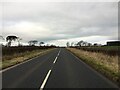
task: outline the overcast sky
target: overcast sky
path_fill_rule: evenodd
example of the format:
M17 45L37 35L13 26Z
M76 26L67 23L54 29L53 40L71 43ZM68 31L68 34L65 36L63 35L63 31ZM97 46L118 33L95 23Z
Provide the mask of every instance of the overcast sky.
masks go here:
M43 41L47 43L53 43L53 44L62 46L66 45L66 41L72 42L76 42L82 40L93 43L100 43L105 45L106 41L117 40L118 38L118 3L116 2L31 2L33 3L27 2L5 2L0 4L2 13L0 17L0 21L2 21L0 25L0 30L2 31L2 35L5 37L9 35L16 35L22 38L22 42L27 42L30 40L34 40Z

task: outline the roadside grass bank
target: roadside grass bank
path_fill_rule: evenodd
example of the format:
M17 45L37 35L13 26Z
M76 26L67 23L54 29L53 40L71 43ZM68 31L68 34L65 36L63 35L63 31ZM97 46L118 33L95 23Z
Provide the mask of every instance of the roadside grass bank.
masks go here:
M86 51L74 48L67 48L67 49L83 61L89 65L96 70L104 75L118 85L119 85L120 77L119 67L118 62L118 55L114 56L107 55L102 53L94 52Z
M16 53L12 55L5 55L2 57L2 61L0 61L0 69L4 69L8 67L12 66L25 61L35 57L43 55L55 49L56 48L52 48L48 49L42 49L30 51L28 51L21 53ZM11 51L11 53L12 53L12 52Z

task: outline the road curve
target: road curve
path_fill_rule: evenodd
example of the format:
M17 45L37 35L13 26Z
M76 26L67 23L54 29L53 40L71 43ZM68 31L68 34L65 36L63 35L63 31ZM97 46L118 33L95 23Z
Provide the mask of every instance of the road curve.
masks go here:
M96 71L94 70L75 56L72 54L67 50L63 48L59 48L57 49L52 51L42 56L35 58L34 59L10 69L6 71L2 72L2 87L5 88L33 88L37 90L41 90L44 88L118 88L116 85L106 78Z

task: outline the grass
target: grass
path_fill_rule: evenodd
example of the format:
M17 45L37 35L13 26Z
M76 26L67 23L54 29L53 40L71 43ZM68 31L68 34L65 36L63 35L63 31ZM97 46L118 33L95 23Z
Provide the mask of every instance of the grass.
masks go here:
M98 52L94 52L86 51L78 49L72 48L67 48L67 49L77 56L82 60L88 64L95 69L103 74L111 80L115 82L116 84L120 84L119 83L120 76L118 75L120 75L118 61L118 56L116 55L117 56L112 56L108 55Z
M85 46L81 47L75 47L82 50L94 52L98 52L110 55L114 56L119 54L120 52L119 47L120 49L120 46L95 46L87 47L89 46Z
M2 63L0 60L0 69L5 69L6 68L14 65L22 62L30 59L34 57L42 55L47 53L55 49L52 48L50 49L46 49L40 50L42 49L38 50L28 51L21 53L16 53L12 55L4 55L2 59Z

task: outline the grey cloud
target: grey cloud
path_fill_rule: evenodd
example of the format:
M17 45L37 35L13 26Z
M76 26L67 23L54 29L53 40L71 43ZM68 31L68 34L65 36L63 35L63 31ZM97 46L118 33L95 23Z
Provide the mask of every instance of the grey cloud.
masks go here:
M21 23L19 22L28 22L36 24L40 24L36 26L38 27L41 26L48 29L48 32L39 33L40 30L38 28L36 31L38 30L38 33L34 31L35 30L31 31L32 32L34 33L33 38L35 38L42 41L48 41L64 39L76 38L92 36L101 36L116 37L117 29L118 14L117 13L117 3L111 2L107 3L109 2L85 2L84 3L80 2L67 2L55 3L49 2L51 3L6 3L3 10L4 10L4 19L3 17L4 23L4 27L6 27L8 29L4 29L4 35L11 33L17 34L24 38L26 38L25 41L29 40L30 35L30 31L27 31L29 33L26 37L24 32L22 30L20 31L16 31L20 29L16 28L15 30L14 25ZM9 29L8 26L13 27L14 30L12 31L7 30ZM39 37L40 35L41 34L47 35L44 37ZM52 32L51 34L48 33Z

